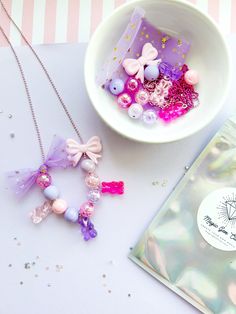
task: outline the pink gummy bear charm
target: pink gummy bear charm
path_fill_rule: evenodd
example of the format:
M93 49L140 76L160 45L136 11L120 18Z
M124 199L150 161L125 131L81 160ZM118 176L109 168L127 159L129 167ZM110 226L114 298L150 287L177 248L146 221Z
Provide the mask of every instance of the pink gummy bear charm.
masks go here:
M102 182L102 184L101 189L102 193L119 194L123 194L124 192L124 182L122 181L114 181L110 182Z

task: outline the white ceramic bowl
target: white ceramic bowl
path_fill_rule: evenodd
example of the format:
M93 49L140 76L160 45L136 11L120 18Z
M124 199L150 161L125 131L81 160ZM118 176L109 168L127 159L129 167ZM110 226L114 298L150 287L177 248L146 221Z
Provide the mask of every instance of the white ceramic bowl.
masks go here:
M215 23L211 18L200 11L195 6L180 0L137 0L120 7L97 28L87 48L85 64L85 78L87 90L92 103L97 112L106 123L113 129L119 133L131 139L143 142L152 143L163 143L178 140L188 136L200 130L210 122L222 108L228 92L231 75L231 66L229 50L223 36ZM149 127L130 119L127 113L119 109L113 96L102 88L98 86L95 79L96 75L100 70L103 64L125 29L126 26L135 7L142 7L146 12L145 17L154 25L164 31L173 35L182 35L191 42L191 47L186 62L190 67L196 69L199 73L200 81L197 87L200 97L200 105L184 116L168 124L158 122L155 126Z

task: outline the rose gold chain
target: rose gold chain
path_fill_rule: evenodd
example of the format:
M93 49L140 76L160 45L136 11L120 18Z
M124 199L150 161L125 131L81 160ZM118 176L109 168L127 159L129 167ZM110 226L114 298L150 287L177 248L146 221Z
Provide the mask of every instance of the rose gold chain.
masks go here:
M40 58L34 49L20 29L8 12L2 1L0 0L1 6L8 18L13 24L22 37L29 48L32 52L36 59L39 63L48 80L58 99L74 130L77 135L83 144L83 139L67 107L57 89L54 83L45 66ZM30 109L38 140L43 161L45 161L45 156L40 133L39 125L38 125L33 104L32 103L31 97L28 86L21 63L14 48L6 34L0 25L0 30L8 43L13 53L15 58L22 78L26 93Z

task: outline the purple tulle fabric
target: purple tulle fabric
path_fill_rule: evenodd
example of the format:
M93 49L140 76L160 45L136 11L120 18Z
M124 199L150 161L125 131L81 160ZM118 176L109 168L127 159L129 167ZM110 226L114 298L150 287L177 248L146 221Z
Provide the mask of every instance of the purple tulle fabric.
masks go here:
M54 136L53 140L48 153L45 163L38 168L37 170L33 170L29 168L13 171L7 173L7 182L9 187L17 197L23 197L29 190L35 182L38 175L42 166L46 166L48 168L66 168L70 166L70 162L69 162L65 148L66 144L65 140L57 136Z
M144 17L145 11L141 8L136 8L133 13L127 26L124 32L117 43L115 47L111 47L111 53L97 77L97 83L106 87L111 79L120 78L126 80L128 76L123 69L122 63L125 58L132 58L136 59L140 57L144 44L148 42L152 44L158 51L158 58L174 67L179 69L186 61L186 56L190 48L190 43L181 36L175 37L169 35L161 31L148 22Z

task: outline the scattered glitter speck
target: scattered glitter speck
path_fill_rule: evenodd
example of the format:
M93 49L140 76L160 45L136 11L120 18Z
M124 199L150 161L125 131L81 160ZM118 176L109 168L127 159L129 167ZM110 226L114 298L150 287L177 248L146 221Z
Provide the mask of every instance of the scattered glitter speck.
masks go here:
M24 264L24 268L26 269L30 269L30 263L28 262Z
M32 266L35 266L36 263L34 262L32 262Z
M8 267L12 267L12 264L8 264Z
M128 297L131 297L131 294L129 292Z
M49 270L49 266L48 266L44 268L46 269L45 270L49 271L47 270Z
M102 277L105 278L106 278L106 274L103 274Z
M14 116L11 114L9 114L8 117L10 119Z
M59 272L63 269L63 265L56 265L56 271Z
M39 259L41 258L38 256L36 256L37 261Z
M184 170L185 168L185 171L188 171L190 167L189 166L185 166Z
M35 274L34 277L37 278L38 278L38 274Z
M131 250L134 248L132 247L128 248Z
M15 134L14 133L10 133L10 137L13 138L15 137Z
M12 238L15 240L17 240L17 237Z
M23 285L23 281L20 281L20 285Z
M167 185L168 181L166 179L164 180L163 181L161 185L163 187L165 187Z
M48 284L47 287L51 287L51 284Z
M111 293L111 290L108 290L108 293Z
M21 246L21 243L19 242L18 241L17 246Z
M3 110L0 110L0 114L3 113Z

